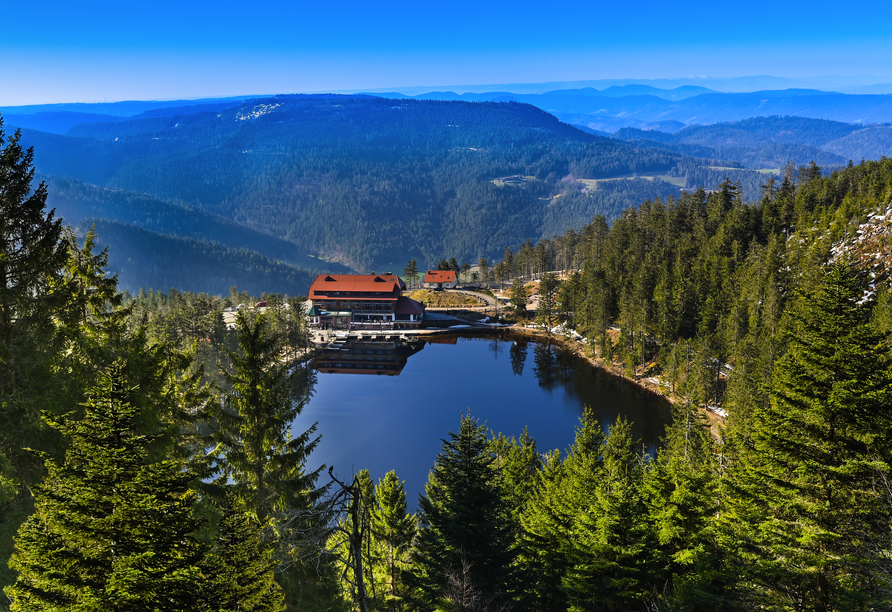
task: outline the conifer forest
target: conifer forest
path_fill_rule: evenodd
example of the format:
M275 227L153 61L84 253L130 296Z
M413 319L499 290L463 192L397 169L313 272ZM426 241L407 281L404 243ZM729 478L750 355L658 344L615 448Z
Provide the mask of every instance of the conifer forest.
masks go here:
M326 437L314 424L292 433L291 424L311 399L316 375L303 356L312 343L299 294L311 277L261 260L244 262L257 279L286 276L292 295L223 287L213 291L122 291L93 230L75 233L47 205L47 186L35 174L35 152L0 124L0 564L1 608L13 611L198 611L467 612L736 611L849 612L892 608L892 158L823 170L814 163L767 174L759 196L745 198L740 183L727 178L716 189L683 191L637 203L610 220L600 214L549 239L509 245L500 259L480 262L481 281L510 286L518 317L577 331L588 353L636 380L655 376L675 411L657 452L648 455L624 419L604 428L586 408L568 449L539 448L532 436L498 436L468 412L447 432L420 499L409 500L397 472L374 480L366 469L347 481L307 458ZM638 163L660 169L677 163L676 153L653 148ZM224 324L223 308L265 300L267 311L238 310L235 327ZM602 149L574 131L563 135L594 160ZM523 282L538 278L539 307L527 314ZM116 171L120 184L150 181L136 164ZM450 237L455 253L491 252L494 244L468 245ZM152 189L161 193L188 179L171 173ZM628 165L637 152L629 145L614 162ZM353 260L373 259L355 240ZM515 198L486 183L481 190ZM569 145L553 145L556 159Z

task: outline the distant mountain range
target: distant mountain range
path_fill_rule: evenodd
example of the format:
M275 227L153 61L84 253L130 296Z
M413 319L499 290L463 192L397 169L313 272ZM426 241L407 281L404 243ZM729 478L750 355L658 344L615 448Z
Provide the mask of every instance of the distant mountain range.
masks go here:
M49 183L51 205L81 231L94 222L105 244L114 244L111 263L122 271L126 289L153 283L187 289L262 278L267 291L289 292L317 271L398 271L413 257L422 267L452 256L468 262L500 256L505 247L566 232L601 214L610 220L644 200L677 195L680 189L713 188L727 178L740 183L745 199L759 198L760 186L789 162L799 167L814 161L827 171L857 160L892 155L892 95L851 95L803 89L728 94L690 83L664 89L652 83L611 83L600 89L587 85L537 94L429 92L415 97L384 98L377 95L301 95L261 98L20 107L3 113L6 131L21 126L24 144L35 147L35 164ZM831 120L810 115L857 116L861 122ZM139 267L152 267L152 276L140 283ZM138 257L127 241L149 249ZM172 251L189 264L178 267ZM211 265L214 257L229 263Z
M857 95L808 89L767 90L744 93L721 93L694 86L665 89L642 85L624 85L598 90L593 88L560 90L539 94L523 94L503 92L477 93L430 92L416 95L413 99L484 101L511 101L528 103L554 115L563 121L603 133L615 132L624 127L646 128L669 121L684 125L703 125L747 119L762 116L792 116L864 124L880 124L892 121L892 94L869 94ZM389 93L379 95L390 97L401 95Z
M187 112L165 116L143 114L134 118L76 124L63 135L25 129L23 143L34 146L36 167L51 179L51 201L70 222L91 217L135 225L158 234L211 240L230 248L247 248L269 258L306 269L342 266L363 270L400 270L411 257L433 266L440 258L454 256L467 261L498 255L507 247L582 224L598 213L611 218L648 196L678 193L678 186L641 179L590 190L571 177L594 179L667 173L683 159L679 154L587 134L530 105L514 103L477 103L382 99L374 96L280 96L209 111L193 105ZM506 187L496 179L514 174L525 178Z
M395 91L358 94L391 99L484 102L516 102L527 103L594 134L611 134L625 127L673 131L689 125L706 125L765 116L785 116L815 118L868 125L892 122L892 84L864 85L854 86L841 78L836 78L845 89L856 90L860 93L833 91L801 86L811 81L765 77L745 77L736 79L687 79L642 81L614 80L508 86L504 89L488 90L482 85L477 91L423 90L410 93L416 87ZM159 117L216 111L241 105L249 96L215 99L162 101L40 105L0 108L8 124L64 135L77 124L103 122L111 120ZM745 91L733 90L746 86L751 88Z
M675 131L643 130L623 127L614 137L693 156L734 160L749 168L781 168L789 160L800 166L813 161L824 168L844 165L850 160L875 159L892 156L892 126L864 126L833 121L798 117L759 117L736 122L722 123L705 126L691 126Z
M643 85L661 89L671 89L688 86L701 87L724 93L744 93L763 90L810 89L856 94L873 94L892 93L892 77L880 77L868 75L842 76L836 75L791 78L766 75L758 75L727 78L702 76L678 78L646 79L607 79L529 83L456 85L442 86L417 86L366 90L377 95L393 91L412 96L432 91L479 92L507 91L523 94L540 94L552 91L591 88L600 90L629 85ZM337 93L358 93L357 89Z

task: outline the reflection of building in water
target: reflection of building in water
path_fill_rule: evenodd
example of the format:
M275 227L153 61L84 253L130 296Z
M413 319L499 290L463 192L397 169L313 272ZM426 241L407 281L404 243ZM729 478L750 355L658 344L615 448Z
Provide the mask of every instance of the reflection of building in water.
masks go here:
M431 344L439 344L456 345L458 340L458 336L431 336L426 339L426 341Z
M393 338L372 340L353 338L339 339L323 349L315 361L315 368L322 373L371 374L395 376L400 374L410 357L421 350L425 344L425 340L403 341Z

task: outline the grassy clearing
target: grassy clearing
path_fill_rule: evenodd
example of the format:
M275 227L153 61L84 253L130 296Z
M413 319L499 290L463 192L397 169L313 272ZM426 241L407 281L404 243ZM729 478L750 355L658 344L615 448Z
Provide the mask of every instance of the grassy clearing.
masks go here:
M503 177L494 179L490 181L494 185L502 187L507 185L512 186L520 186L525 183L535 181L537 180L535 176L527 176L515 175L517 176Z
M657 179L671 184L677 187L686 187L684 177L676 177L663 174L661 175L654 175L638 176L630 175L600 179L577 179L587 187L594 190L598 189L598 183L612 181L622 180L641 179L651 181Z
M468 306L477 306L481 305L481 301L476 298L467 295L443 291L419 290L405 293L406 296L422 303L431 308L448 308Z
M776 168L751 169L727 167L711 166L706 167L711 170L724 171L752 171L757 172L763 174L768 174L779 175L780 170Z

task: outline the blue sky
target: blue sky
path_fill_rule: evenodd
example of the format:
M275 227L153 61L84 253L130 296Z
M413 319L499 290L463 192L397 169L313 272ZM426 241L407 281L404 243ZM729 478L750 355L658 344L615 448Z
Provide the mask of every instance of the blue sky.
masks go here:
M0 105L180 98L435 86L625 78L727 77L768 74L787 77L871 75L878 82L892 83L892 2L798 3L756 0L731 6L717 2L516 2L454 1L332 2L303 0L254 2L163 0L142 4L85 0L65 1L4 2L0 46Z

